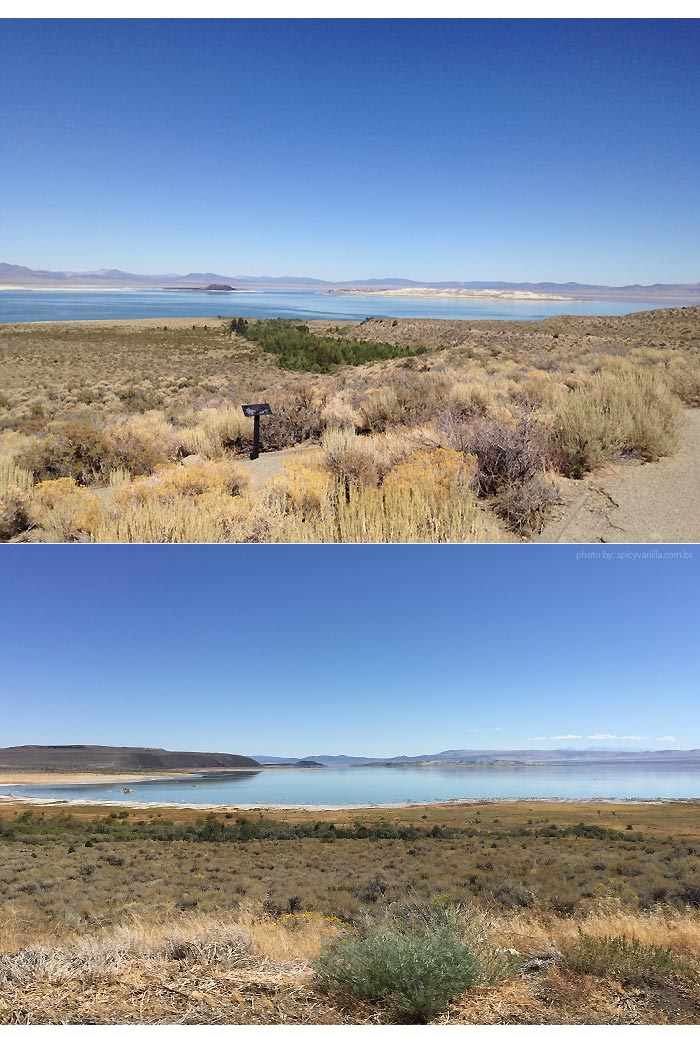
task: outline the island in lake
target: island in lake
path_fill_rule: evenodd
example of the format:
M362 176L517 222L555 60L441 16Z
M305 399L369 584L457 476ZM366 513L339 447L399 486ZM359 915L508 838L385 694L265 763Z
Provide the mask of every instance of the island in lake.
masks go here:
M245 292L250 290L235 287L229 284L216 283L212 283L205 286L190 285L176 286L168 286L163 289L169 291L209 292Z

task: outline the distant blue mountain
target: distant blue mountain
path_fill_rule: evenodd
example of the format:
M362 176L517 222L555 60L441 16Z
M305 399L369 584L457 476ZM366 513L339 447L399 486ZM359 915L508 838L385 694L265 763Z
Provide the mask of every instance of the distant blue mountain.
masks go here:
M136 274L112 268L86 272L37 270L14 264L0 263L0 283L23 285L44 284L151 286L206 285L214 283L273 285L294 285L302 287L346 287L351 288L426 287L433 288L494 289L566 294L580 298L624 297L642 299L676 299L680 302L700 302L700 282L689 284L667 284L611 286L586 284L574 282L441 281L431 282L395 277L359 279L344 281L333 281L309 277L289 276L280 277L243 275L226 275L214 272L191 272L187 274Z
M372 764L387 765L485 763L535 763L642 762L652 764L662 762L700 764L700 749L686 750L660 750L602 749L536 749L514 750L448 750L440 753L413 756L373 757L342 755L308 755L302 759L330 766L352 766ZM298 757L289 758L250 754L252 759L260 763L286 764L300 762Z

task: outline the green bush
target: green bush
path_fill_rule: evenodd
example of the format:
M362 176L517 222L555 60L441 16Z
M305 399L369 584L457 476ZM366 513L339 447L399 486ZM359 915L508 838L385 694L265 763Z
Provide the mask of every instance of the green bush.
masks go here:
M624 935L597 937L582 935L577 942L569 948L565 956L566 963L572 971L611 977L621 980L638 981L645 978L651 973L662 971L670 972L678 970L681 964L671 950L657 945L646 945L634 938L629 939Z
M357 366L371 361L418 355L427 352L425 347L415 348L394 346L389 344L351 340L343 337L318 336L311 333L307 325L285 318L257 321L252 324L238 317L229 324L229 331L259 344L263 350L278 356L280 367L319 373L326 373L343 364Z
M453 997L495 976L494 962L464 926L456 910L449 907L421 912L417 917L395 918L359 936L336 940L326 948L314 964L317 973L329 987L358 1000L385 1005L397 1021L408 1023L426 1023L443 1011Z

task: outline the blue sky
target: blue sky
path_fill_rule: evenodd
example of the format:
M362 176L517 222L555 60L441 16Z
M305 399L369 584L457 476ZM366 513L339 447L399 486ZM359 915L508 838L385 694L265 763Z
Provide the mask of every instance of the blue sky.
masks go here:
M295 756L328 752L375 755L417 754L455 748L536 748L561 747L700 748L698 605L700 570L695 549L680 549L686 559L637 561L577 556L607 548L548 547L511 547L212 548L202 547L5 548L2 557L2 745L86 742Z
M41 268L83 270L107 266L142 272L207 270L227 274L308 275L336 279L391 275L427 279L573 280L602 283L697 281L700 219L698 111L700 107L700 22L689 20L228 20L27 20L2 21L0 36L3 160L0 170L2 260Z

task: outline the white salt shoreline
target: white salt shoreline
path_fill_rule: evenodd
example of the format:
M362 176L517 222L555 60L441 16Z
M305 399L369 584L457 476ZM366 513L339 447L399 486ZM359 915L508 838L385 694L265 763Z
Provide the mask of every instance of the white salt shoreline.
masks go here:
M24 798L8 794L0 794L0 802L25 806L87 806L120 807L128 805L129 809L155 809L224 811L228 810L247 811L280 811L333 812L381 809L386 810L410 807L430 808L475 805L489 803L582 803L660 805L672 803L685 803L700 804L700 798L677 798L660 797L656 798L582 797L482 797L428 801L373 802L357 804L310 804L306 803L286 804L264 803L199 803L154 801L148 803L131 801L127 795L119 800Z
M469 300L535 302L549 301L568 302L576 301L572 297L512 289L448 289L414 288L379 289L365 288L329 289L327 294L338 295L354 295L378 297L396 297L436 299Z

